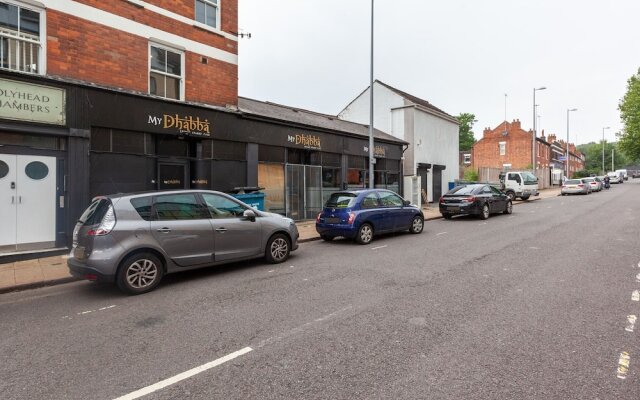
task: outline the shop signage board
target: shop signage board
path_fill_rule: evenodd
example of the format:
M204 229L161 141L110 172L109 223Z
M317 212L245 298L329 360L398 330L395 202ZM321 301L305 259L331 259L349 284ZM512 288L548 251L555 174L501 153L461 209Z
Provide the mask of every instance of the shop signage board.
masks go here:
M4 79L0 79L0 118L5 119L25 121L59 125L66 125L66 91L62 89L40 85Z
M181 135L201 137L210 137L211 135L209 120L198 116L174 114L164 114L162 115L148 115L148 124L158 127L170 133L175 133Z

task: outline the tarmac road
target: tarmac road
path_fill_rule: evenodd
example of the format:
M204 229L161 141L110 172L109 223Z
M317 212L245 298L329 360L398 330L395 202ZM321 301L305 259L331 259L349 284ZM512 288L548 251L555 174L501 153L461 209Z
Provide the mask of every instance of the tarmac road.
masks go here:
M556 197L518 205L512 215L495 215L485 222L468 216L427 222L422 235L399 234L377 238L367 247L341 240L303 243L287 263L274 266L258 261L170 276L153 293L132 297L121 295L115 288L84 282L0 295L0 392L3 399L98 399L135 398L143 393L145 399L499 399L636 399L640 397L638 327L629 316L640 316L640 297L632 293L640 288L640 184L630 180L607 191L586 196Z

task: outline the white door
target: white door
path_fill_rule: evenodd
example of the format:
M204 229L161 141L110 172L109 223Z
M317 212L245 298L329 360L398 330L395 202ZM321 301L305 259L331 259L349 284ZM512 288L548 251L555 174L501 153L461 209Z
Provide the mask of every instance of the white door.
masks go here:
M17 160L17 225L16 242L19 250L24 249L55 247L56 203L56 157L28 156L18 155Z
M0 154L0 251L11 251L15 250L16 243L17 211L16 172L17 156L14 155Z

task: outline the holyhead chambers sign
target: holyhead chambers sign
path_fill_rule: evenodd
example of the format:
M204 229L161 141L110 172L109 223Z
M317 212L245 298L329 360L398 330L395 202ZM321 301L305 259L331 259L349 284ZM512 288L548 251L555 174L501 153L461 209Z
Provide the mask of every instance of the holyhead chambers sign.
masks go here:
M62 125L66 125L66 91L62 89L40 85L4 79L0 79L0 118L4 119L35 122L49 124Z

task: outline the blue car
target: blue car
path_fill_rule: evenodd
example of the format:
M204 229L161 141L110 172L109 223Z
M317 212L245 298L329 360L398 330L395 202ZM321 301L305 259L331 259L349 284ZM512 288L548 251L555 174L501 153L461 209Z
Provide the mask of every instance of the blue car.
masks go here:
M323 210L317 217L316 224L316 229L323 240L330 241L339 236L354 240L360 244L369 244L375 235L408 230L411 234L418 234L422 232L424 224L424 216L421 210L416 206L411 204L392 191L380 189L370 189L368 190L346 191L333 193L327 201Z

